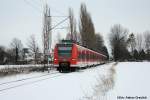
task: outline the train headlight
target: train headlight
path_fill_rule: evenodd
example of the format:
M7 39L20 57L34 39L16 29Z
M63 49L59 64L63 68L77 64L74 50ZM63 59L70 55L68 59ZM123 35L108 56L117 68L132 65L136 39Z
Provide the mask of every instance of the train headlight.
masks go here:
M71 59L75 61L77 59Z

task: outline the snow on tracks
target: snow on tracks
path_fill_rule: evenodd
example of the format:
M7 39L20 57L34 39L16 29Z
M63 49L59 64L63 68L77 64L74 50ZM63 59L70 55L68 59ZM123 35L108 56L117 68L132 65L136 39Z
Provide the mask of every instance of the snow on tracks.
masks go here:
M111 68L114 63L109 63L107 64L106 64L91 68L83 70L77 71L79 72L67 73L59 73L57 74L61 76L57 76L53 78L49 78L50 76L45 77L48 78L44 81L41 80L42 78L39 79L39 81L32 84L21 86L18 88L13 89L9 89L9 91L4 91L1 93L0 94L1 100L11 100L9 99L18 100L34 100L32 99L41 100L87 100L88 97L93 97L94 93L95 93L94 89L97 84L99 83L103 83L101 79L100 82L97 80L99 77L103 77L107 78L108 74L109 76L110 70ZM20 85L15 83L14 83L16 85ZM7 86L6 84L4 87ZM107 80L106 83L108 82L109 83ZM56 75L51 75L54 76ZM33 80L36 81L38 80ZM31 81L26 81L29 82Z
M2 82L0 84L0 93L7 90L19 87L25 85L31 84L45 80L56 77L63 75L58 72L56 71L53 72L52 72L40 75L33 76L31 77L23 78L15 80Z

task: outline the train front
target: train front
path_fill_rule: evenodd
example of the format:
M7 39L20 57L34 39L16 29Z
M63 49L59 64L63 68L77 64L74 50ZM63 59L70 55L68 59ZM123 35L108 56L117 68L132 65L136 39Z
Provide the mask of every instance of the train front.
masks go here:
M72 66L74 64L76 64L76 61L73 59L76 59L76 54L77 54L75 49L74 51L74 47L73 43L59 43L61 44L57 44L55 47L54 52L54 67L56 67L58 71L62 72L67 71L73 71L74 69L74 67L69 67Z

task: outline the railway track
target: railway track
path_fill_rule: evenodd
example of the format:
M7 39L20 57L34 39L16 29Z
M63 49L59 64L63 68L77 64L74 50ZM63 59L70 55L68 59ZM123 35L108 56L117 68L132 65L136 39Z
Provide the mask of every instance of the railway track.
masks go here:
M32 79L37 78L38 78L42 77L47 76L58 73L59 72L55 72L53 73L49 73L42 75L36 76L25 78L20 79L11 81L4 82L0 83L0 87L2 85L9 84L17 82L19 82Z
M31 84L39 82L53 78L65 75L67 74L65 73L61 73L57 71L56 72L52 72L45 74L31 77L19 79L17 80L9 81L0 83L0 94L4 92L5 91L15 88L20 87L22 86ZM70 74L70 73L66 73L68 74ZM79 71L81 71L80 69ZM74 72L70 72L72 73Z
M26 78L16 80L4 82L2 83L0 83L0 93L4 93L3 92L14 88L21 87L22 86L31 84L43 81L49 79L60 76L65 75L63 74L58 72L55 72L46 74L38 76L37 76Z

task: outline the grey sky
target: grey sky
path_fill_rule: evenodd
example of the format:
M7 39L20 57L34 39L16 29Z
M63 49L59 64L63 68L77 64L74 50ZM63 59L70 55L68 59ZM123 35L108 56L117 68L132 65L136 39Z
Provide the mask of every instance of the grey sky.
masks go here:
M139 33L141 33L147 30L150 30L150 0L47 0L48 3L51 8L51 14L54 15L67 15L68 13L68 8L71 7L74 9L74 13L76 18L78 22L80 5L83 1L87 5L87 9L91 14L95 26L96 32L101 32L103 36L104 34L105 40L106 40L111 27L115 24L120 24L125 27L129 29L130 32ZM42 45L41 41L42 23L42 13L43 9L42 5L44 4L44 0L0 0L0 45L9 46L9 44L14 37L21 39L24 45L27 43L27 40L31 34L35 34L39 44ZM56 36L56 33L60 33L62 37L67 33L67 31L61 30L54 30L54 36ZM53 19L54 24L59 21L63 19L64 18L57 18ZM65 22L62 26L65 26L69 23Z

